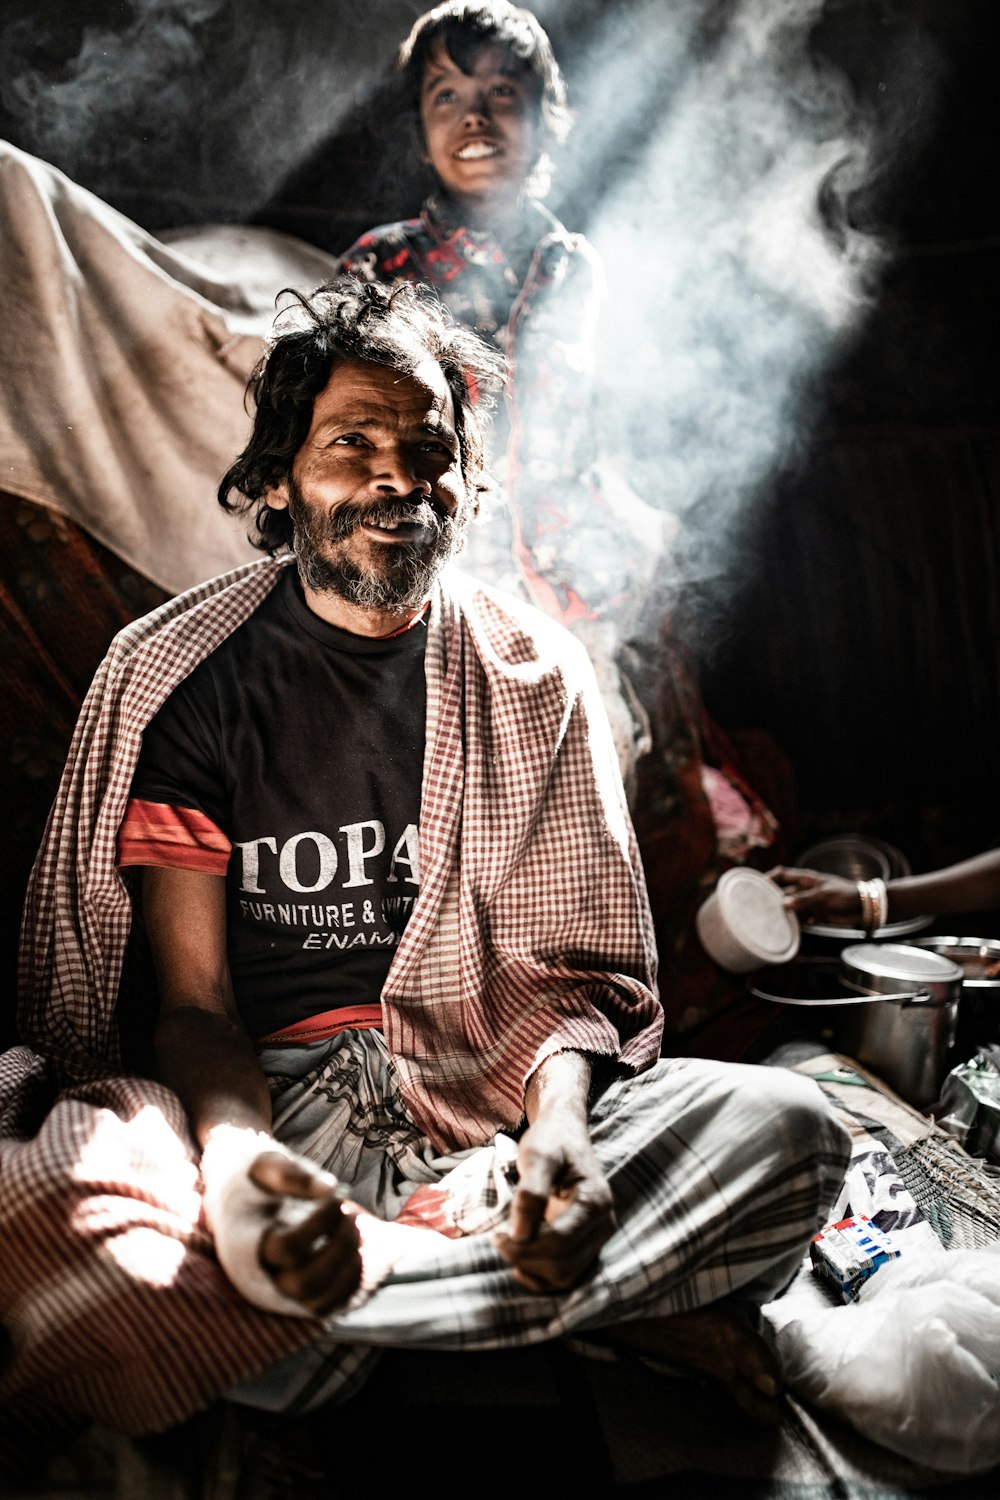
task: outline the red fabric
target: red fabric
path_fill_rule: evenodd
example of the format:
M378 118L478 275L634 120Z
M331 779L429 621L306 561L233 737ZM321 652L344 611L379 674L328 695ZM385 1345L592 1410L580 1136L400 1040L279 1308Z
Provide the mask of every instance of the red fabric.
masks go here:
M206 815L197 810L130 798L117 838L117 862L120 867L145 866L181 869L221 876L226 874L232 847L228 838Z
M309 1042L326 1040L347 1028L358 1029L381 1028L383 1024L381 1005L372 1004L344 1005L294 1023L257 1039L258 1044L281 1042Z
M180 1103L170 1091L148 1079L105 1078L65 1092L26 1139L12 1140L10 1114L4 1120L0 1206L0 1309L14 1352L0 1376L0 1464L21 1461L24 1425L63 1412L110 1422L120 1431L138 1433L164 1429L190 1416L251 1370L259 1370L315 1337L314 1322L260 1312L236 1293L219 1267L202 1215L197 1156ZM45 1070L24 1048L0 1056L0 1100L33 1076L40 1103Z

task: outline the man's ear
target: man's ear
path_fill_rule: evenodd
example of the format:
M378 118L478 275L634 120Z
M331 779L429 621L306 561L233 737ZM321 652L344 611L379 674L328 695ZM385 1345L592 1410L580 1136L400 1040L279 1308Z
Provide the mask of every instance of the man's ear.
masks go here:
M287 509L289 504L289 493L287 479L282 479L281 481L265 490L264 499L268 507L276 510Z

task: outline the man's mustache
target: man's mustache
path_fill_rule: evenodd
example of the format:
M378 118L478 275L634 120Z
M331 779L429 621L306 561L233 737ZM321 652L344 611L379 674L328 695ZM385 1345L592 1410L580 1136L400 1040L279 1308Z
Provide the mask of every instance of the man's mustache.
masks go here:
M429 540L444 534L455 524L449 515L425 499L417 502L393 500L366 504L346 502L325 518L323 529L330 541L343 541L362 525L385 529L403 523L420 528Z

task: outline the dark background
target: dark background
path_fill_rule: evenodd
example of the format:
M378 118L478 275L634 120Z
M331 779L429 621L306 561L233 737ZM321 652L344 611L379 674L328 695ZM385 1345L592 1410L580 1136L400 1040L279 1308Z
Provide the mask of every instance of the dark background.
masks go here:
M1000 621L997 436L1000 419L993 353L1000 243L997 191L995 0L833 0L810 5L809 48L843 75L876 143L866 180L846 197L840 231L874 235L887 250L863 317L803 379L797 426L727 520L726 554L690 590L702 683L710 709L725 729L767 731L792 763L797 796L788 827L793 846L851 829L895 842L918 870L1000 844L997 712ZM392 101L384 73L419 5L376 1L281 8L216 0L133 4L6 0L1 44L2 132L16 144L47 158L150 230L211 221L257 220L341 250L365 227L418 206L404 141L384 132ZM555 2L538 6L574 95L613 26L633 50L637 101L614 133L589 116L589 171L558 179L549 202L571 228L583 226L680 81L657 37L671 6ZM696 13L690 68L717 46L740 7L706 1L672 9Z

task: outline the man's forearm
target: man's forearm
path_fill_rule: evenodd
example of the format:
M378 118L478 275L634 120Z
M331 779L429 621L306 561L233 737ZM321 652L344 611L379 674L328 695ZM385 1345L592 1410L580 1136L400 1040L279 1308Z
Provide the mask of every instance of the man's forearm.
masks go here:
M547 1057L530 1077L525 1094L525 1109L529 1123L534 1123L541 1113L570 1111L577 1119L586 1119L592 1072L592 1060L588 1055L574 1051L562 1051Z
M271 1130L271 1099L252 1044L243 1029L222 1015L191 1006L170 1010L158 1023L155 1042L155 1055L159 1079L176 1092L184 1105L197 1140L204 1146L213 1128L225 1124L256 1130Z

